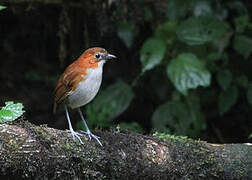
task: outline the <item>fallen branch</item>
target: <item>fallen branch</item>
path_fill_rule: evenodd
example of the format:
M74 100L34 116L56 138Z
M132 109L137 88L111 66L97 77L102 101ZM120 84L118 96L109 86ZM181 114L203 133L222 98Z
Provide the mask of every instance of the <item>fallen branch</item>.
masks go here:
M103 148L94 140L90 140L85 136L82 137L86 145L81 145L73 141L70 133L63 131L50 128L44 125L40 126L36 126L24 121L13 124L0 124L0 161L1 177L15 178L19 177L28 178L45 178L54 179L58 178L71 179L75 178L106 179L206 179L249 179L249 161L251 164L251 147L247 144L229 144L217 145L211 144L201 141L196 141L188 138L158 134L159 137L147 136L134 133L96 132L100 137L103 144Z

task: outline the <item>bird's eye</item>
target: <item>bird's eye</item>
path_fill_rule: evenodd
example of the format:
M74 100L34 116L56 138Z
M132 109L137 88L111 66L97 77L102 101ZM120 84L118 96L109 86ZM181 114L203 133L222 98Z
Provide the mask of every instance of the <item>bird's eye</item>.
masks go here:
M95 58L99 59L101 55L99 54L95 54Z

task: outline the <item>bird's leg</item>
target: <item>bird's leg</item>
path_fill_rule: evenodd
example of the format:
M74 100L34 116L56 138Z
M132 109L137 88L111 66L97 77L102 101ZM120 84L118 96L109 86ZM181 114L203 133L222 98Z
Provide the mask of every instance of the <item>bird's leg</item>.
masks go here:
M71 124L69 113L67 107L66 103L65 105L64 108L65 106L66 117L68 121L69 127L69 129L72 135L74 140L75 140L76 137L82 145L83 144L84 144L79 136L80 136L80 134L74 131Z
M92 133L89 129L87 124L82 113L81 109L79 108L78 107L78 111L80 115L86 129L86 132L83 132L88 135L91 140L92 137L97 140L98 143L102 146L101 142L99 140L100 137L93 134Z

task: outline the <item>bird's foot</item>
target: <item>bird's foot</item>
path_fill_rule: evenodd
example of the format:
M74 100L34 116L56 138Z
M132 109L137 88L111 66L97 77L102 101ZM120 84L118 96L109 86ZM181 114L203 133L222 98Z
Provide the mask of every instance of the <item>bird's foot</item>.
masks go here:
M79 132L87 134L90 140L93 138L97 140L96 141L102 146L102 144L99 139L100 137L95 135L89 130L85 131L81 131Z
M74 131L72 130L66 130L67 132L71 132L72 136L75 142L76 137L80 143L83 144L84 144L80 137L81 135L82 137L82 134Z

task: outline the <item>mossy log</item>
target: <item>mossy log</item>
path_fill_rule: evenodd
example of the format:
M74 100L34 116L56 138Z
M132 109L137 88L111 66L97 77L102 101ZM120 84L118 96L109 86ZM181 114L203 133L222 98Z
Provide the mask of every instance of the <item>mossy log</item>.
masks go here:
M102 147L93 139L89 140L87 136L83 136L84 145L74 142L70 133L65 131L50 128L44 125L40 126L36 126L26 121L22 121L12 124L0 124L0 159L1 179L5 178L12 179L28 178L71 179L76 178L87 179L230 179L249 179L249 169L251 169L251 150L252 146L248 144L210 144L203 141L189 139L189 138L158 134L155 136L148 136L134 133L124 132L108 132L96 131L95 133L101 137Z

